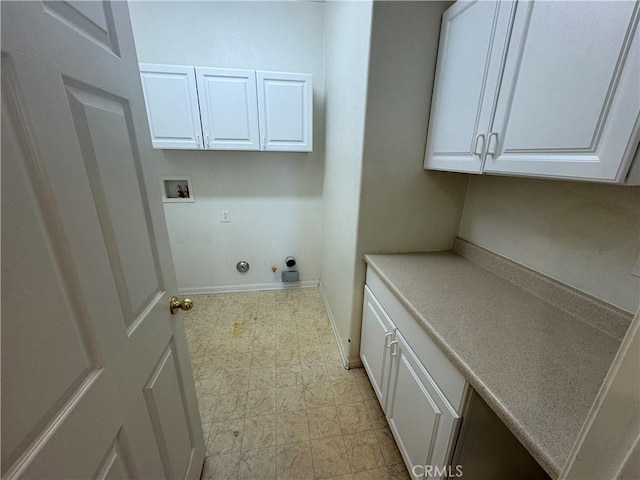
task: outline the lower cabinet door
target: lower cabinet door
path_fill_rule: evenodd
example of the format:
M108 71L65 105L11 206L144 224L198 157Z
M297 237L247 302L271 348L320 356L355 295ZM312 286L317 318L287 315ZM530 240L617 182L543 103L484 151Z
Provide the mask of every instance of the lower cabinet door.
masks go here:
M390 354L390 343L395 327L387 317L369 289L365 286L365 293L363 309L363 318L361 336L360 356L382 408L386 411L386 400L391 359Z
M447 478L448 468L448 461L451 455L453 440L458 430L459 416L448 403L425 369L419 362L400 332L396 331L391 347L392 362L386 413L389 424L412 478L416 479Z

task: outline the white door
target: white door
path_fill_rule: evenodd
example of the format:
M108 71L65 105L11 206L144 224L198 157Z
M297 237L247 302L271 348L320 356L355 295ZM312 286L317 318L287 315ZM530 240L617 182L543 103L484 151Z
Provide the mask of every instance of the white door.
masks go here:
M204 445L181 315L171 316L168 306L176 285L159 191L126 2L55 2L7 2L2 7L2 477L47 479L130 478L199 478L203 460Z
M638 32L639 3L631 1L594 1L524 2L519 2L504 73L504 77L484 171L562 178L575 178L621 182L640 138L640 38Z
M443 395L400 333L396 331L391 354L393 359L386 414L389 424L408 469L414 479L434 478L428 474L427 467L436 468L441 471L451 457L453 450L453 443L459 424L459 417L447 402L443 400Z
M203 131L205 143L205 148L219 150L259 150L260 146L259 139L258 114L255 71L196 67L196 75Z
M482 172L482 161L499 86L501 68L508 38L509 28L515 8L515 1L458 1L443 14L437 66L424 167L430 169L476 173Z
M308 74L265 72L257 71L257 85L259 120L262 150L271 151L290 151L311 152L313 145L313 95L312 76Z
M139 67L153 147L160 149L203 149L203 144L201 133L201 126L194 67L151 64L140 63Z
M387 409L386 404L391 360L390 353L390 345L395 327L383 312L381 307L369 289L365 286L360 352L360 356L366 371L383 410Z

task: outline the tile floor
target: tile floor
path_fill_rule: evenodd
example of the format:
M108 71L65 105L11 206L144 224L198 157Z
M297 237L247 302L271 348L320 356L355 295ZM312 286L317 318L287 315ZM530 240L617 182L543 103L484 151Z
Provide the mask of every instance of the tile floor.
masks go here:
M326 479L357 480L410 479L364 369L344 370L330 324L318 289L307 288L292 290L255 292L193 296L195 308L184 317L206 444L206 457L202 479Z

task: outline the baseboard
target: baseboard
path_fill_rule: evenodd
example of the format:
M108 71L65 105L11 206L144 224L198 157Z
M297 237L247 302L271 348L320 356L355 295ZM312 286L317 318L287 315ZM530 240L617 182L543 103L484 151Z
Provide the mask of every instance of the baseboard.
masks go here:
M336 325L335 319L328 301L321 281L319 282L319 288L330 322L342 360L343 365L346 369L362 367L362 363L359 357L353 358L348 357L344 351L343 347Z
M190 287L178 289L180 295L195 294L231 293L238 292L273 290L293 289L302 288L317 288L319 283L317 280L307 280L305 281L301 281L288 283L284 282L240 285L215 286L205 287Z

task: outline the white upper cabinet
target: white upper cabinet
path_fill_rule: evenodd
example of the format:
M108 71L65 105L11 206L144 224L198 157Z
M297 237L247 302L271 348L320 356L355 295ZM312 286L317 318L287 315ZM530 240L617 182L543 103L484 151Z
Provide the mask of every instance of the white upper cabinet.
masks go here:
M488 150L485 171L492 172L598 180L617 182L623 181L638 141L638 121L640 110L640 45L637 29L639 4L635 2L564 2L539 2L520 2L516 15L493 127L494 134Z
M488 173L620 183L624 181L640 137L640 42L637 31L640 4L629 1L614 2L522 1L515 2L457 2L444 15L436 80L424 168L479 173Z
M147 113L151 134L153 147L159 149L203 149L195 76L193 67L149 64L139 64L142 85Z
M308 74L265 72L257 71L257 87L259 120L261 139L261 149L269 151L312 151L313 141L312 121L313 117L313 97L312 76Z
M195 67L196 74L202 122L202 127L206 149L227 150L260 150L258 119L258 104L256 94L256 72L252 70L237 70L213 68Z
M145 100L154 148L163 149L249 150L311 152L313 145L313 90L311 74L287 73L201 67L146 64L140 63L140 69Z
M444 13L443 18L435 85L429 127L429 134L424 168L473 173L481 173L482 159L500 78L500 70L506 45L505 41L510 25L514 2L508 1L500 2L482 1L456 3Z

